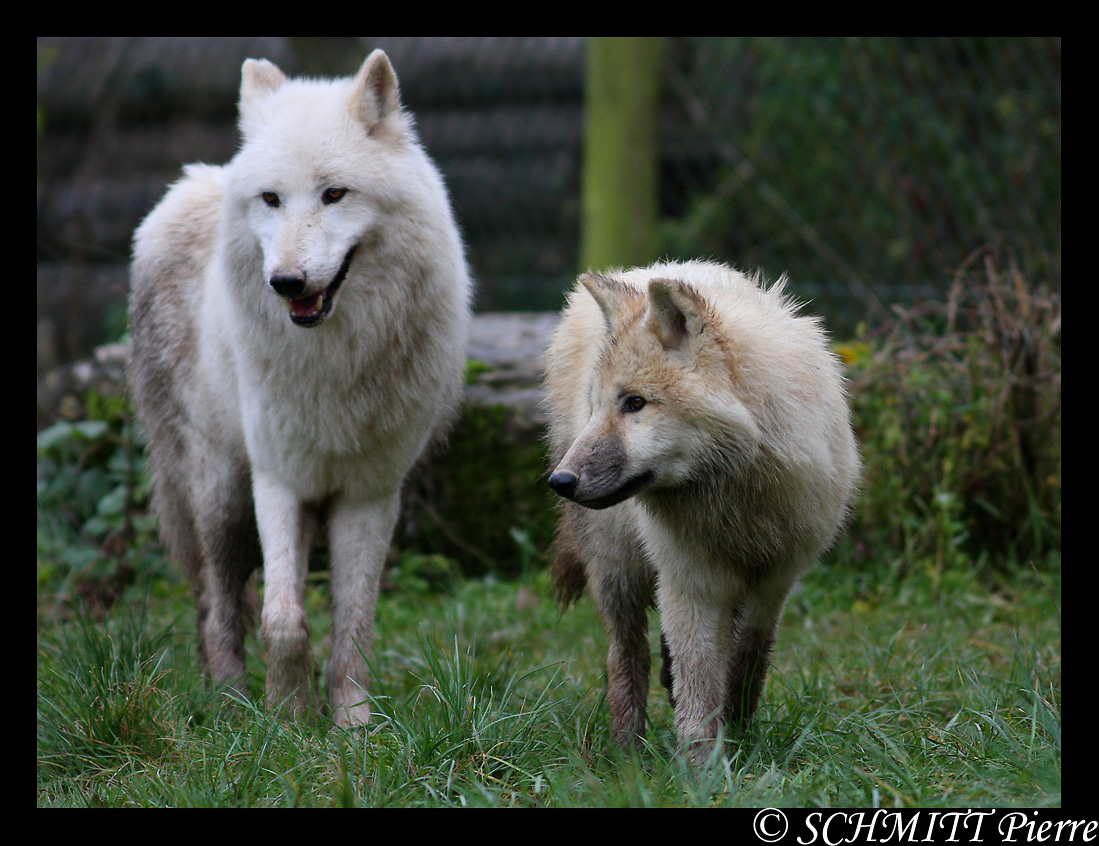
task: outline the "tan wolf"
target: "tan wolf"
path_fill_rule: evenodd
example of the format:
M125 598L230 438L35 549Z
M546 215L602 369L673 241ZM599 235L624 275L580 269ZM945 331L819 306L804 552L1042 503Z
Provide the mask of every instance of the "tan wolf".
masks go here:
M267 654L267 698L296 712L314 708L314 663L303 596L310 550L321 528L327 531L334 615L328 678L331 716L342 725L368 721L367 676L379 582L398 512L403 479L431 440L455 413L464 373L471 285L463 248L442 178L418 141L410 116L401 108L397 78L385 53L375 50L352 79L292 80L266 60L244 62L239 105L242 146L225 167L191 166L136 231L132 266L130 387L146 436L162 535L174 559L191 580L197 605L201 657L215 681L241 686L252 574L263 568L261 631Z
M726 729L742 727L757 707L784 605L795 582L836 537L856 488L859 464L840 365L815 317L801 316L780 282L768 287L722 264L690 261L580 277L546 353L546 395L550 413L551 487L565 499L553 551L558 595L568 604L587 586L605 620L608 637L608 700L613 738L629 746L644 736L650 665L647 610L654 600L659 610L665 663L661 679L670 689L679 743L697 763L707 758Z

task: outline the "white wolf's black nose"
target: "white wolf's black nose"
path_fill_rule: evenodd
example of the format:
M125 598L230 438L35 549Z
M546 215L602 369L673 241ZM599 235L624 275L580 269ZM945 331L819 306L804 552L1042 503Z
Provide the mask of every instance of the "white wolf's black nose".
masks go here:
M299 296L305 291L306 281L304 274L297 272L290 272L286 273L276 273L270 278L269 283L276 293L283 297L293 298Z
M579 480L577 476L570 472L561 470L556 470L549 478L548 483L552 490L563 497L571 499L577 487Z

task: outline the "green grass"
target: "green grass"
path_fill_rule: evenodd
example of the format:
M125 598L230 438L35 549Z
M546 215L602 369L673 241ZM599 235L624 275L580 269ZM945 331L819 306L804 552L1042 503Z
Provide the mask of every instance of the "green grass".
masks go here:
M140 577L104 615L79 612L58 620L40 582L37 663L37 807L371 807L514 806L559 807L860 806L911 807L1060 806L1060 565L1008 574L909 567L904 573L831 564L813 572L787 609L761 711L748 737L729 743L710 768L694 772L677 758L667 696L654 680L647 748L631 756L610 748L603 697L605 640L590 600L560 615L545 574L535 567L518 580L458 580L447 593L390 592L380 602L372 688L376 717L367 729L343 730L323 722L290 722L206 685L195 669L192 612L183 583L162 568ZM310 587L317 653L324 656L326 584L320 577ZM262 702L263 657L250 639L250 693Z

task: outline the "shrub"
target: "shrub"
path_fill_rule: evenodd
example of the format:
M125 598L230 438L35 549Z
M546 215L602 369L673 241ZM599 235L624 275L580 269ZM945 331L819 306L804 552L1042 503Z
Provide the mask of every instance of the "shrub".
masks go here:
M79 421L60 420L37 434L37 568L39 596L55 594L60 602L57 609L66 613L69 601L80 600L93 610L109 606L134 579L135 573L148 569L158 558L155 548L155 523L145 509L148 487L138 429L132 425L130 408L124 397L88 392L84 399L88 413Z
M1061 517L1061 309L1060 293L1030 284L1013 261L1002 270L991 253L982 253L957 272L945 302L930 302L908 309L895 308L895 320L842 351L852 364L852 398L863 449L865 476L856 532L879 552L894 550L908 561L930 558L940 567L962 554L999 561L1029 559L1060 551Z
M556 518L555 497L545 483L545 446L539 439L509 431L508 412L503 406L467 403L449 438L448 446L422 463L411 476L406 489L404 517L394 540L406 552L444 555L458 561L462 575L479 576L491 573L514 577L540 557L538 551L548 545Z

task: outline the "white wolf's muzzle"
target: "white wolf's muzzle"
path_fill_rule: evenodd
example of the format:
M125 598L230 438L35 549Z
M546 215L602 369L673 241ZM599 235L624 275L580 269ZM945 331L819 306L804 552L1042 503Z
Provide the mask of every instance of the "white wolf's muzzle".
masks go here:
M317 293L304 294L309 284L305 274L298 270L288 273L275 272L271 277L269 283L274 291L287 302L291 321L300 326L307 327L315 327L324 321L332 312L341 286L348 272L356 247L352 247L345 256L333 280L324 289Z

